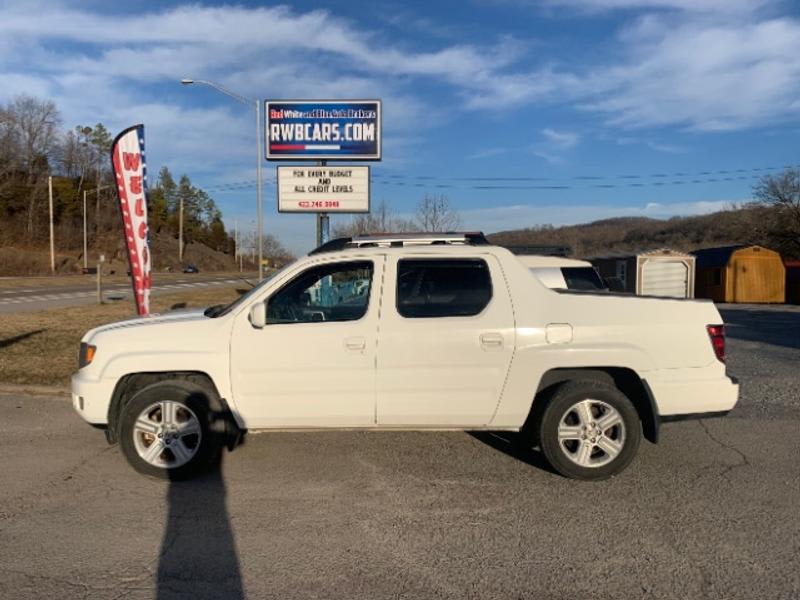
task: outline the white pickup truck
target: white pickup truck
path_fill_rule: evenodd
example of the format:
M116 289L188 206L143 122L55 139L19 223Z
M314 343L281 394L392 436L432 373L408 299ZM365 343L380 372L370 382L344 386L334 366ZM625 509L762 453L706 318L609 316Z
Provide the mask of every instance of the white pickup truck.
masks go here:
M556 472L578 479L600 479L618 473L633 460L642 436L656 443L662 421L720 415L734 408L739 386L725 374L723 323L713 303L547 288L525 263L505 249L488 244L481 234L430 235L367 237L334 240L275 274L229 305L128 320L91 329L82 339L79 370L72 378L73 407L88 422L104 429L109 442L118 442L130 464L141 473L164 478L185 478L214 464L223 448L247 431L338 428L376 430L500 430L520 432L516 437L530 449L538 446Z

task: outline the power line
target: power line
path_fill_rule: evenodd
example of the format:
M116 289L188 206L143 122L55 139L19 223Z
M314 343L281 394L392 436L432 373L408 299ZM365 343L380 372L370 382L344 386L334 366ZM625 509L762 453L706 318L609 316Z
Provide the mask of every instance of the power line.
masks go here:
M377 184L404 187L444 189L501 190L529 190L552 191L579 189L617 189L690 185L752 180L772 171L795 168L800 168L799 164L795 165L772 166L687 172L639 174L625 174L601 176L579 175L561 178L541 177L448 177L437 176L384 174L372 172L371 177ZM257 185L255 180L241 181L211 185L202 189L211 192L220 193L251 189ZM275 185L275 178L267 178L264 183L268 185Z

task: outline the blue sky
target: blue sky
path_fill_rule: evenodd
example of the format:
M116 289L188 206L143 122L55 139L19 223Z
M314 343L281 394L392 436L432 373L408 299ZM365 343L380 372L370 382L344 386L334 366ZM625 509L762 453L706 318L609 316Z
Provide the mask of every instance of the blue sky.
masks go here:
M141 121L147 126L149 172L164 164L212 190L228 224L250 222L255 217L255 187L222 192L221 184L255 180L254 113L212 89L178 84L183 77L212 79L250 98L382 98L384 106L384 161L373 164L373 200L388 200L398 214L410 216L424 193L445 193L461 213L465 227L490 231L544 224L573 223L620 215L670 216L711 211L749 198L753 178L773 168L800 163L800 4L793 0L501 0L199 4L160 2L50 2L0 0L0 102L22 93L53 99L61 110L65 127L102 122L114 131ZM277 215L274 186L266 185L266 229L298 253L313 245L313 217ZM265 163L265 176L273 180L275 163ZM504 181L477 181L473 178L508 178Z

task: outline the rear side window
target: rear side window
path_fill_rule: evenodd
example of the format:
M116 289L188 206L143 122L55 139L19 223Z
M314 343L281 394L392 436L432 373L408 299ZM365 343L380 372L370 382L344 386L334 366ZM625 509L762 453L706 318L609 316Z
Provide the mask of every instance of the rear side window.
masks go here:
M583 290L602 290L607 288L595 269L592 267L563 267L561 270L568 289Z
M477 315L487 306L492 296L491 280L488 266L484 260L476 259L413 260L399 260L398 267L397 296L396 301L399 315L409 318L426 318Z

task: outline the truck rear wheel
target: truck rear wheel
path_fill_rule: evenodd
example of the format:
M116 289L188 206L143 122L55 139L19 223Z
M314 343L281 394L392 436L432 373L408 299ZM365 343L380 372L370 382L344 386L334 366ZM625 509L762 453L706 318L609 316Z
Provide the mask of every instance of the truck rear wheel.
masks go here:
M139 391L124 408L120 424L119 439L123 454L134 469L143 474L163 479L186 479L208 469L216 463L221 453L222 437L212 423L211 392L199 386L183 381L168 380L152 384Z
M630 400L615 387L600 381L569 381L558 386L548 402L541 419L539 433L540 446L548 461L555 470L566 477L585 480L598 480L607 478L620 472L628 466L636 454L642 435L641 423L637 412Z

